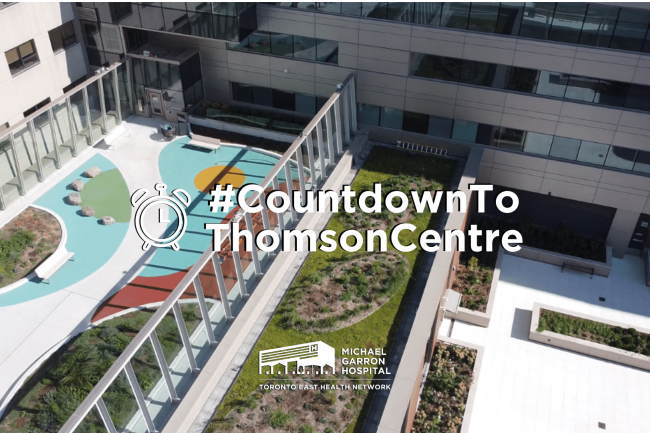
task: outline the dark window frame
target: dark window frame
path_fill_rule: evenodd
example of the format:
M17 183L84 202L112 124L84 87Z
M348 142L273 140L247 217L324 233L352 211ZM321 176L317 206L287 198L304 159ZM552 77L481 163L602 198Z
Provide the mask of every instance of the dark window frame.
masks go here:
M78 40L74 24L74 20L71 20L53 29L48 32L53 51L56 54L60 52L64 51L73 46L78 44ZM60 39L61 43L61 47L55 47L55 41L52 36L57 34ZM64 38L64 30L65 26L72 29L72 34Z
M31 69L31 68L40 64L40 58L39 58L34 39L31 39L11 49L6 51L5 54L10 72L12 76L16 76L25 71ZM28 56L23 56L20 49L23 46L28 43L31 43L32 52L29 56L34 56L35 59L33 63L27 65L25 60ZM7 54L14 50L15 50L18 58L14 62L10 63ZM12 69L11 65L17 63L19 60L22 66L19 68Z

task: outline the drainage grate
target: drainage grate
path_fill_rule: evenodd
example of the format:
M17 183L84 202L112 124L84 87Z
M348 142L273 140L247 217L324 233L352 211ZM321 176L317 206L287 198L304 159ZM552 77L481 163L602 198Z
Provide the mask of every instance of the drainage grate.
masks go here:
M606 428L606 424L602 422L598 422L598 427L601 429L605 430Z
M599 297L599 301L604 302L605 302L606 298L604 297Z

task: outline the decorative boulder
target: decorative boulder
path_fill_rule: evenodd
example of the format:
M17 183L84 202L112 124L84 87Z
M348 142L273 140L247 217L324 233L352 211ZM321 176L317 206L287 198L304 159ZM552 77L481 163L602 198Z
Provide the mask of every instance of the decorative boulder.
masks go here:
M76 191L82 191L84 187L84 184L82 180L78 179L74 181L71 184L72 189Z
M94 216L95 214L95 212L93 208L89 206L83 206L81 210L82 214L85 216Z
M82 200L81 197L79 193L70 193L68 196L68 204L76 206L81 205Z
M102 219L102 224L105 225L111 225L115 223L115 221L113 217L108 216L104 216Z
M90 168L84 172L84 175L88 177L93 178L97 176L101 173L101 169L100 169L96 166Z

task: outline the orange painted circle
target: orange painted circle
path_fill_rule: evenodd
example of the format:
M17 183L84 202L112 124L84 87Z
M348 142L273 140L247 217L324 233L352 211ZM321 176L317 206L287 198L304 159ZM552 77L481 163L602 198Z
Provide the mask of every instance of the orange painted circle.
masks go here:
M210 190L214 189L215 185L219 184L223 186L230 184L234 188L238 188L244 184L246 178L244 172L239 168L231 166L219 166L210 167L202 171L195 177L194 182L196 188L201 191L209 194Z

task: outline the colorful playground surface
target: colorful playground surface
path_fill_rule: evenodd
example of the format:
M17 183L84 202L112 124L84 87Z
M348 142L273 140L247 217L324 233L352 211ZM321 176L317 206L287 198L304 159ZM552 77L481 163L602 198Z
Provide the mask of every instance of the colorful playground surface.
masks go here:
M96 155L59 182L34 203L59 216L62 220L67 231L66 249L74 254L74 261L66 262L49 280L49 284L38 279L32 279L12 290L0 295L0 308L26 302L57 292L82 280L101 268L115 253L126 235L131 214L131 209L128 202L129 192L123 176L113 163L101 155ZM84 183L84 188L81 193L83 205L91 205L95 210L95 217L83 217L79 206L72 206L65 201L69 193L74 192L69 185L76 179L81 179ZM95 178L84 177L83 173L92 166L98 166L102 172ZM107 214L115 219L115 224L105 226L101 224L101 218Z

